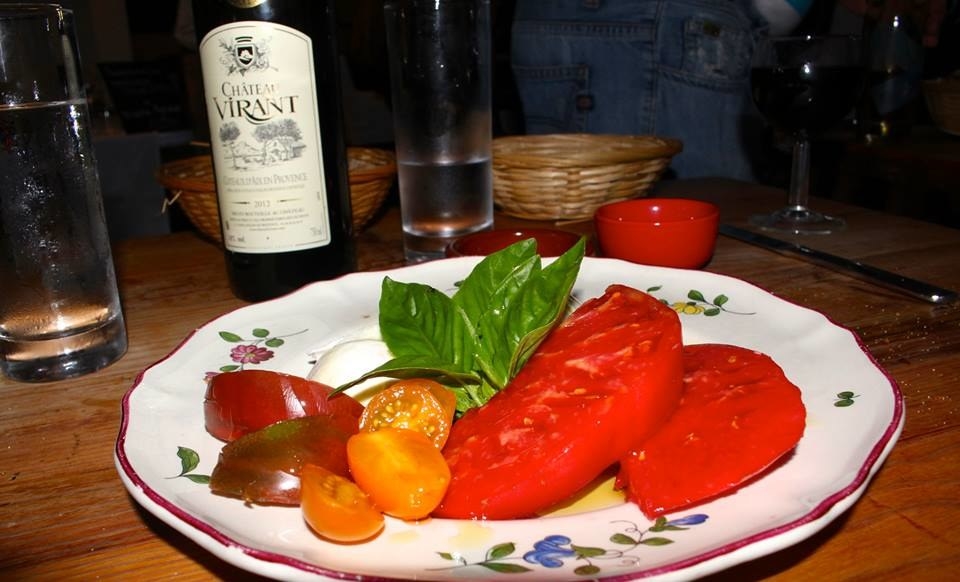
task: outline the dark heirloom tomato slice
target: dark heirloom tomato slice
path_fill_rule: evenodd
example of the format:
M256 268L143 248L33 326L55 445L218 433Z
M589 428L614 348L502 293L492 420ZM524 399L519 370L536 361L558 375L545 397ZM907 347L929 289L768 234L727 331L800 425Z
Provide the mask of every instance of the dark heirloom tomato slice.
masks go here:
M677 313L651 296L625 286L613 285L600 297L588 301L548 336L517 376L484 406L469 411L453 425L444 453L453 475L446 495L434 515L442 517L502 519L529 517L571 496L660 427L677 405L682 387L681 330Z
M806 412L798 388L787 379L778 365L766 355L740 347L714 344L690 345L684 348L685 388L678 408L668 422L639 448L623 459L618 481L647 516L654 517L706 501L731 492L766 469L796 445L804 432Z
M218 374L209 381L204 400L205 425L208 432L215 437L225 441L229 441L282 420L315 415L329 415L344 431L356 432L363 406L349 395L341 393L331 397L332 387L300 377L264 370L243 370Z
M211 474L210 487L214 493L240 498L249 503L266 504L297 505L300 501L300 472L305 464L320 466L337 475L349 476L346 449L346 443L351 434L356 433L356 426L352 432L345 431L329 416L317 415L282 421L243 436L222 447L218 463Z

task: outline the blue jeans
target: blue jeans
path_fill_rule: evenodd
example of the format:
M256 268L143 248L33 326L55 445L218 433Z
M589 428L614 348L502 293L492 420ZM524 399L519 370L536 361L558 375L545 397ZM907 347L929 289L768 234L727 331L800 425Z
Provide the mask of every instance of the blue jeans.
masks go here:
M524 112L527 134L574 132L659 135L682 139L685 148L670 165L678 178L713 175L752 180L751 153L762 141L763 124L752 103L749 92L750 60L755 39L765 31L765 25L748 0L517 0L512 33L512 67Z

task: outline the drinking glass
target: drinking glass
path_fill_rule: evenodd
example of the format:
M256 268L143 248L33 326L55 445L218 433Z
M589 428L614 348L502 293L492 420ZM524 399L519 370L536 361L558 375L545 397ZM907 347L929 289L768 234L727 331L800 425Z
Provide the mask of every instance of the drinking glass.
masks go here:
M794 37L770 37L760 40L753 56L751 75L751 87L753 100L762 115L776 128L792 136L794 140L791 175L787 205L771 214L751 216L751 223L764 229L803 234L826 234L842 228L845 224L842 219L812 210L809 205L810 137L838 123L853 109L862 89L863 70L860 39L853 36L798 36Z
M95 371L117 360L127 350L127 339L105 218L80 67L72 12L50 4L0 4L0 245L0 371L11 379L36 382L59 380Z
M444 257L447 244L460 236L489 228L493 223L490 0L388 0L384 5L398 175L400 204L406 262L413 263Z

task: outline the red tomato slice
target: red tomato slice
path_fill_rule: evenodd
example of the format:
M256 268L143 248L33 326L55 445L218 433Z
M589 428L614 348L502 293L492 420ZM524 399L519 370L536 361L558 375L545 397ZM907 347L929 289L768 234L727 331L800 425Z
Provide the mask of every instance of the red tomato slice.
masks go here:
M363 405L348 395L343 393L330 397L332 387L299 377L266 370L243 370L235 372L222 373L215 376L209 382L204 401L205 425L208 432L218 439L229 441L282 420L317 415L331 416L342 429L350 433L356 432Z
M674 410L682 389L682 351L680 323L677 314L654 297L628 287L613 284L603 296L588 301L549 335L511 383L483 406L469 411L453 425L444 453L453 474L447 493L434 516L457 518L511 519L531 516L573 495L656 430Z
M654 517L706 501L731 492L766 469L796 445L804 431L806 413L798 388L787 379L778 365L766 355L736 346L709 344L684 347L685 388L679 407L664 427L623 460L618 481L647 516Z
M381 512L355 483L346 478L314 465L305 465L301 473L301 508L306 522L318 535L336 542L349 543L362 541L373 537L384 528L384 518Z
M350 435L356 432L356 426L350 434L343 430L331 416L315 415L282 421L245 435L227 444L222 448L218 462L211 474L210 487L214 493L240 498L249 503L266 504L297 505L300 501L300 472L305 464L321 466L333 473L343 476L349 476L346 447Z

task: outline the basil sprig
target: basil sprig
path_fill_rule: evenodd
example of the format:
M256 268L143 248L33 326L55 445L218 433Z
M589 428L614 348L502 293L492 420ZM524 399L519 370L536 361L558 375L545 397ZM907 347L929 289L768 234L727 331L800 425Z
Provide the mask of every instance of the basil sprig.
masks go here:
M423 377L434 379L456 392L458 413L484 404L518 372L553 327L562 319L585 252L585 243L583 239L552 263L543 268L533 238L516 243L481 260L451 296L424 284L398 282L388 277L383 280L379 305L379 324L382 337L394 358L351 382L336 388L341 391L372 377L412 378Z

